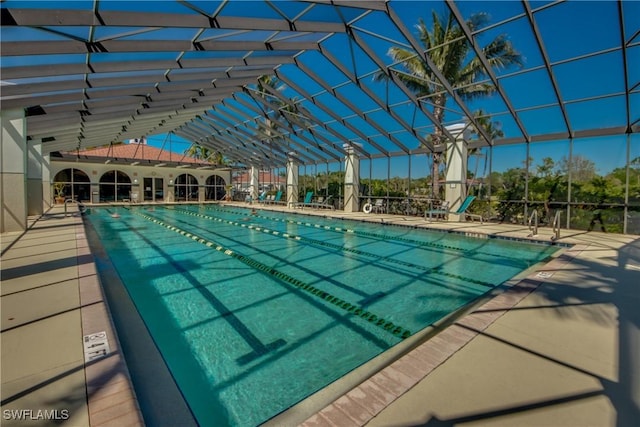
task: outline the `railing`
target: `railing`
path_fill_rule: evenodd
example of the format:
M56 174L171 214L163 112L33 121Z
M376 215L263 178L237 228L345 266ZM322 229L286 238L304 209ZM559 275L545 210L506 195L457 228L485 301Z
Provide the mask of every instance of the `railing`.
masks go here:
M558 240L560 237L560 222L562 211L558 209L555 214L552 226L554 234L551 238L552 241Z
M429 210L432 205L440 202L440 200L430 198L422 196L403 197L399 196L361 196L360 199L361 206L367 203L372 203L377 200L380 199L384 200L383 206L386 213L398 215L417 216L423 216L425 212Z
M536 209L534 209L528 220L528 224L529 230L532 232L527 236L529 237L533 237L538 235L538 226L539 224L538 213Z
M85 205L80 202L76 200L71 198L67 198L64 202L64 215L65 217L68 216L68 207L67 209L68 203L75 203L78 205L80 212L83 212L85 208Z

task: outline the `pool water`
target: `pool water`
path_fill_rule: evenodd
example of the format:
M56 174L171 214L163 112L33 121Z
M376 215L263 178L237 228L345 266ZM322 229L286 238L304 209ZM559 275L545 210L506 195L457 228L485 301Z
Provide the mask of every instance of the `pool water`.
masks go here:
M550 256L558 248L496 239L475 239L453 234L264 211L252 215L249 210L231 207L182 205L173 207L91 209L87 215L194 415L200 425L254 426L264 422L403 340L475 300L532 265Z

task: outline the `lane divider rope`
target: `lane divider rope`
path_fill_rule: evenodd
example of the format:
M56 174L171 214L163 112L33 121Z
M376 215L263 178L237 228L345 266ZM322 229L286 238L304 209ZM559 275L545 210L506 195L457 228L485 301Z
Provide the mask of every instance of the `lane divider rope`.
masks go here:
M456 246L424 241L398 236L392 236L342 227L337 227L308 222L268 216L262 215L254 215L263 219L321 229L376 238L387 240L392 240L414 244L423 247L431 247L440 249L451 250L464 253L476 252L474 249L461 248ZM221 212L241 215L247 213L228 209L213 208L209 204L204 209ZM504 255L499 255L500 258L507 259L529 267L528 263L520 259L511 257Z
M349 228L324 225L301 221L283 218L272 217L260 215L255 215L261 218L280 222L284 222L309 227L317 228L345 233L360 235L367 237L373 237L388 240L393 240L415 244L421 246L428 246L442 249L446 249L465 252L469 250L454 246L422 241L398 236L391 236ZM204 209L237 214L244 214L243 212L228 210L230 209L218 209L208 206Z
M282 281L314 296L324 300L345 311L353 315L357 316L390 333L402 339L408 338L412 333L407 329L372 313L359 306L350 303L329 293L259 262L225 247L213 241L205 239L199 236L162 221L154 217L132 210L130 212L195 241L233 258L253 268L273 276Z
M412 268L424 271L428 273L436 274L491 288L495 288L495 284L488 282L474 279L448 272L443 271L440 267L432 268L376 254L323 241L270 229L263 227L238 222L199 213L188 210L176 208L172 208L171 210L188 215L210 220L261 232L284 238L286 238L311 244L348 252Z

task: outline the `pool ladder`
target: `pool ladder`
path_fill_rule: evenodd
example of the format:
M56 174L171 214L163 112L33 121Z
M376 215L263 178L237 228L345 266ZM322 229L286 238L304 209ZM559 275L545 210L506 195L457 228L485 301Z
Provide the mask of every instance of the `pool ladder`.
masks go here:
M552 241L557 241L560 237L560 222L562 211L558 209L555 214L552 226L554 234L551 238Z
M84 211L85 207L85 205L78 201L70 198L66 198L64 202L64 216L67 217L68 215L68 207L67 209L68 203L76 203L78 206L81 213Z
M526 237L533 237L538 235L538 224L539 226L538 214L537 210L534 209L528 220L528 224L529 230L532 232Z

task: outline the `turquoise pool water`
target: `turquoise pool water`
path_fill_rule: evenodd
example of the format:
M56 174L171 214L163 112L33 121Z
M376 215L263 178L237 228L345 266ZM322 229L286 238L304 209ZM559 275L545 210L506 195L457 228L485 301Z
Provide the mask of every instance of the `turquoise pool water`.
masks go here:
M248 209L184 205L172 207L91 209L87 216L100 238L103 245L198 422L202 425L257 426L415 333L479 297L554 252L558 248L494 239L474 239L452 234L263 211L253 216Z

